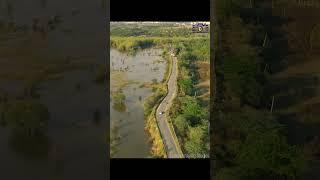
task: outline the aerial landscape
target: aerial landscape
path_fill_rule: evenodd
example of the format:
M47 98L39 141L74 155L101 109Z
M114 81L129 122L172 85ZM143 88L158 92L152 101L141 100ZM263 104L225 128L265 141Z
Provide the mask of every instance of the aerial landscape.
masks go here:
M110 121L111 127L110 132L111 158L198 158L209 157L209 111L210 89L210 42L209 33L192 33L192 22L110 22L110 29L110 111Z
M106 121L107 117L106 92L106 61L102 53L105 42L93 26L106 25L99 18L102 11L101 2L97 1L86 3L76 3L60 0L30 1L26 2L5 0L0 2L0 139L1 179L77 179L77 176L96 179L105 171L104 162ZM90 26L82 26L84 18L92 18Z
M215 180L221 180L230 179L234 180L251 179L301 179L305 180L320 179L320 148L319 144L320 130L319 108L320 102L320 60L320 24L319 1L284 1L280 0L266 1L256 1L244 0L234 1L215 1L216 36L214 38L219 36L219 41L215 41L215 67L217 90L212 111L212 116L214 124L211 136L212 146L212 170Z

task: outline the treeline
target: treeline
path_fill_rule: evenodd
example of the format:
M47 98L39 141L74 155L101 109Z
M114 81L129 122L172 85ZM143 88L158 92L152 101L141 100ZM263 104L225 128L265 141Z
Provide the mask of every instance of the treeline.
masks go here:
M270 77L272 73L280 71L285 66L284 60L288 52L285 37L280 27L287 21L283 16L275 16L269 3L265 4L260 1L248 1L250 7L258 7L256 8L248 8L248 4L229 0L227 1L217 1L216 5L217 10L215 14L217 20L218 38L218 45L215 49L215 68L217 85L217 89L212 116L214 120L213 131L212 135L213 145L212 149L214 162L213 169L215 179L296 179L300 177L306 168L307 160L301 147L289 143L286 134L286 126L280 123L280 116L276 113L272 113L273 109L272 95L267 88L270 84Z
M168 36L173 37L180 37L182 36L187 37L191 35L192 33L190 29L190 28L185 27L181 27L173 24L150 25L141 25L137 23L135 24L125 24L120 23L116 24L113 24L111 28L111 36L124 36L128 37L133 36L139 36L160 37Z
M111 47L118 49L120 51L125 52L129 52L134 53L138 51L139 50L151 47L155 45L155 41L154 39L138 38L140 39L127 37L128 38L112 38L111 41Z
M125 52L134 53L140 50L153 47L160 48L165 48L170 44L176 44L186 42L191 42L205 40L205 38L203 37L192 37L188 38L184 37L171 37L173 38L165 37L147 37L139 36L135 37L117 36L111 36L111 40L110 44L112 48L116 48L120 51Z
M178 94L174 101L173 106L170 112L170 117L182 148L183 153L188 157L194 158L199 157L209 156L209 108L203 104L201 99L196 96L197 91L196 84L198 84L199 78L199 73L195 63L198 61L209 61L209 38L200 41L196 41L185 43L179 43L174 46L175 50L178 54L178 64L179 68L178 83Z
M134 24L114 23L111 26L110 35L111 33L111 47L119 50L125 52L135 53L139 50L152 47L157 47L166 48L167 45L172 44L176 44L186 42L201 42L201 40L206 41L207 37L197 33L192 33L191 26L178 26L173 24L151 25L142 25L138 23ZM202 49L204 49L207 47L202 47L197 43L198 50L204 52ZM205 55L209 55L207 51ZM206 42L202 44L207 44Z

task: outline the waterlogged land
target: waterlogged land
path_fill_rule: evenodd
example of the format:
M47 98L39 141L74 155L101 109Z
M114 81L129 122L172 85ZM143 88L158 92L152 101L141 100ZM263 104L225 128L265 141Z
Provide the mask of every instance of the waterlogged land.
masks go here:
M105 170L103 156L106 139L105 135L106 119L105 86L106 74L105 61L101 53L105 43L103 39L92 27L105 23L98 19L103 11L99 1L82 3L67 2L60 0L46 0L44 1L1 1L0 6L0 112L0 141L1 179L48 179L71 179L88 178L99 179ZM92 19L89 26L83 27L83 19L88 17ZM99 38L101 44L97 43Z
M112 157L118 157L123 158L130 157L143 158L151 156L150 151L149 137L145 129L144 102L146 98L153 94L153 87L157 84L162 81L166 70L166 61L161 56L162 50L156 49L149 49L140 51L133 55L130 55L126 53L122 53L115 49L111 49L110 53L111 59L110 68L111 76L110 80L111 94L110 108L111 122L111 138L115 140L112 145Z
M128 54L135 54L149 48L157 48L162 49L164 58L170 62L170 53L174 53L178 62L177 88L176 95L172 103L172 107L165 111L168 123L167 129L169 128L175 142L182 150L186 157L208 157L209 151L209 98L210 94L209 89L210 70L209 57L210 51L209 34L201 33L192 33L191 28L191 23L163 23L157 24L147 23L111 23L111 47ZM161 130L158 129L155 114L155 108L166 94L167 90L166 81L163 81L155 86L146 83L145 87L151 87L155 90L149 98L144 100L145 126L152 140L151 153L153 157L167 157L169 148L160 135ZM126 98L123 92L113 94L115 98L122 103ZM169 78L171 66L169 63L165 73L165 80ZM116 86L120 87L129 83L135 84L129 81L125 82L118 82ZM120 128L112 128L114 135L118 132ZM115 144L113 140L121 138L117 137L111 139L111 147ZM118 72L117 77L127 79Z

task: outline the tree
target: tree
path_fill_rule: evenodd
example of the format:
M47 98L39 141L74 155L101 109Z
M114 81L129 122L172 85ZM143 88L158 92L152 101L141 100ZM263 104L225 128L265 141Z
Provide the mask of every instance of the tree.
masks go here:
M257 170L267 173L270 172L278 176L285 176L293 179L297 178L297 176L304 168L305 164L305 160L303 154L301 150L294 146L290 146L286 141L284 137L277 133L273 131L262 133L252 133L248 135L245 141L242 145L236 157L236 163L240 166L245 170L249 172L253 172Z
M32 136L39 130L44 128L47 124L47 122L49 119L49 112L46 106L33 100L18 100L9 104L8 109L5 113L4 117L9 126L10 127L16 130L23 131L27 133L27 135Z
M261 101L260 100L262 93L262 80L261 75L262 76L259 66L258 60L256 60L256 57L244 56L235 56L226 59L225 63L224 68L225 77L233 92L240 98L242 103L251 105L256 106L260 105Z
M181 79L183 80L178 80L179 88L180 86L181 90L184 94L191 95L193 94L193 84L191 79Z
M190 157L200 157L208 154L208 150L204 147L206 147L206 142L205 140L207 136L207 132L206 131L203 127L199 126L195 127L190 127L189 129L187 141L185 143L184 147Z
M187 97L183 97L181 101L182 103L182 108L181 106L182 113L188 120L191 126L193 126L196 124L200 124L198 123L202 120L200 119L207 119L207 116L208 114L206 109L201 107L196 98L189 96L185 96Z
M174 124L177 132L178 135L179 133L179 136L184 137L186 136L189 126L187 119L182 115L180 115L176 117L173 121Z

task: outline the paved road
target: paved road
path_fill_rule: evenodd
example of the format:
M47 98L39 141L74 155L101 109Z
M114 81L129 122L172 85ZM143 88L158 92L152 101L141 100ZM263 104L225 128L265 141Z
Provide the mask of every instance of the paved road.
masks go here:
M183 155L180 149L178 143L177 145L174 139L175 133L171 131L170 127L167 120L167 111L170 107L177 91L177 76L178 72L177 65L177 58L173 56L172 69L171 74L168 81L168 92L164 99L163 99L156 112L156 118L162 138L163 139L167 154L168 159L169 158L183 158ZM165 114L158 114L161 112L165 112Z

